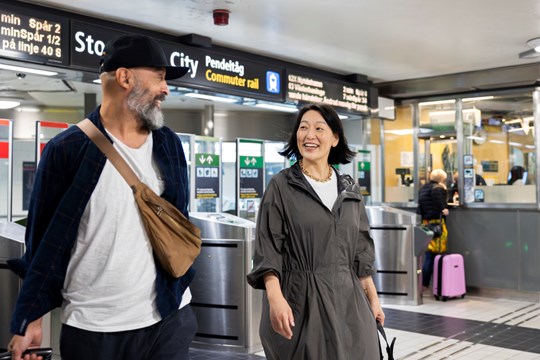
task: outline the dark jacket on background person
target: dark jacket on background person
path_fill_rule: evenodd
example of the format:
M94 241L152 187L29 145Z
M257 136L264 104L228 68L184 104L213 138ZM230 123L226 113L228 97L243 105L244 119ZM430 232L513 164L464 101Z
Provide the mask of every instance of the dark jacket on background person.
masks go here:
M360 190L349 176L338 174L338 196L331 211L326 207L304 177L297 163L273 177L263 197L257 220L257 245L253 260L254 268L247 278L249 284L256 289L265 289L264 274L273 271L279 279L284 296L292 309L295 321L292 340L288 340L273 330L270 321L268 298L264 292L260 332L268 359L303 359L322 360L379 359L379 354L376 325L369 303L358 278L373 275L376 271L374 265L375 257L373 241L369 233L370 227Z
M10 268L25 280L17 301L11 325L11 331L15 334L23 335L29 323L39 318L55 308L61 306L63 299L61 293L72 249L75 243L81 218L106 162L107 158L78 127L73 126L50 140L45 147L36 175L34 189L31 196L26 235L26 252L22 258L9 261ZM152 131L153 141L153 155L165 183L163 197L174 205L186 216L189 197L188 191L187 166L181 143L177 135L168 127ZM167 275L156 259L156 306L162 318L178 310L183 294L194 276L194 270L190 268L184 276L175 279ZM87 117L108 137L100 120L99 107Z
M431 181L420 188L419 193L417 213L421 215L422 219L431 220L441 218L441 213L447 206L448 197L446 188L434 181Z

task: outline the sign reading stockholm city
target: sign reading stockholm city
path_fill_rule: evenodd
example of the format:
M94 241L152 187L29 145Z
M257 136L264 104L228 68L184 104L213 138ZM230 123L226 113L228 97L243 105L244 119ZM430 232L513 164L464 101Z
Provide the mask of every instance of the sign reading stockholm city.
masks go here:
M171 66L189 67L188 73L180 79L168 81L169 83L221 93L279 102L284 101L282 80L283 68L265 65L237 57L231 56L225 53L192 47L182 44L158 40ZM84 68L97 69L100 57L106 42L124 32L82 22L72 21L72 34L71 65Z
M11 10L4 7L6 5L0 5L0 56L33 62L64 65L66 61L64 51L66 21L46 14L38 13L34 11L25 11L19 8Z
M369 86L367 85L349 83L336 80L329 80L306 74L288 71L287 73L286 98L287 102L314 103L322 103L330 105L339 110L364 115L369 115Z

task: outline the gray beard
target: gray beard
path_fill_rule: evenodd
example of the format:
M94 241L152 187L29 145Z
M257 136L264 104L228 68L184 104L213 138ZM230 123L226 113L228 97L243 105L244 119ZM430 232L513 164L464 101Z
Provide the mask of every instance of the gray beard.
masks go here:
M159 129L163 126L163 114L160 108L156 105L154 101L150 102L144 102L143 100L148 90L143 89L138 83L134 89L128 96L127 101L127 105L130 110L136 113L139 118L142 122L144 127L151 131Z

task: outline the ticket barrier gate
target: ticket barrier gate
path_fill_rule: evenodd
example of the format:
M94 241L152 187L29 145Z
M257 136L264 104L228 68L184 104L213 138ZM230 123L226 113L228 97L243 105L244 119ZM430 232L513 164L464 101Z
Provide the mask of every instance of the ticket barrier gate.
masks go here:
M15 304L20 288L21 282L19 278L8 268L7 261L12 258L17 258L22 256L24 249L24 242L25 226L10 222L0 223L0 352L8 351L5 348L11 339L12 335L10 331L10 322Z
M385 206L367 206L366 210L370 221L370 232L375 244L377 273L373 277L381 303L386 304L397 304L418 305L422 304L422 288L421 284L423 257L429 243L433 237L433 233L425 227L417 225L420 221L416 213Z
M226 213L202 213L192 212L189 219L201 229L202 245L200 254L193 265L196 271L195 277L190 286L192 294L192 306L198 319L198 331L191 346L197 348L222 350L243 353L253 353L263 350L258 333L261 313L262 291L251 288L246 281L246 276L252 269L253 246L255 238L255 223L251 221Z

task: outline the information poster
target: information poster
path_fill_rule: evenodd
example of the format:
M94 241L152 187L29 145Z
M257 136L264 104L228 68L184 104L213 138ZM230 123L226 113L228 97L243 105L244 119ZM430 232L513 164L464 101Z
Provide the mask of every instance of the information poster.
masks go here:
M198 153L200 154L195 154L195 160L196 164L195 169L195 199L212 199L220 197L219 190L219 172L220 156L216 154Z
M358 153L357 171L358 177L358 184L361 190L361 194L364 196L371 196L371 155L370 151L364 150L359 150Z
M26 211L29 209L29 205L31 192L33 188L35 176L35 162L23 162L22 168L23 174L23 182L22 193L23 199L22 210Z
M239 166L240 170L240 199L248 199L261 198L263 193L264 186L263 161L263 157L255 156L240 156L240 162Z

